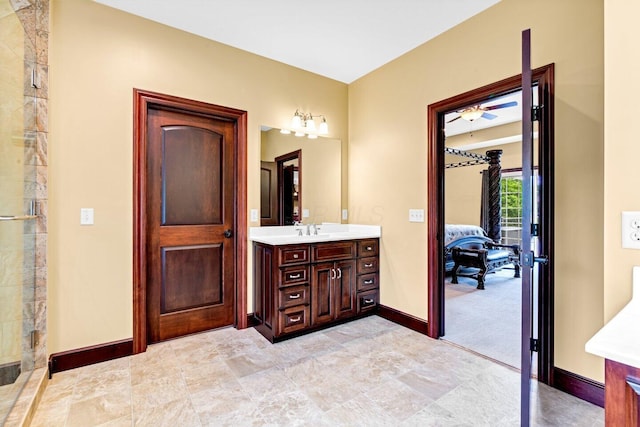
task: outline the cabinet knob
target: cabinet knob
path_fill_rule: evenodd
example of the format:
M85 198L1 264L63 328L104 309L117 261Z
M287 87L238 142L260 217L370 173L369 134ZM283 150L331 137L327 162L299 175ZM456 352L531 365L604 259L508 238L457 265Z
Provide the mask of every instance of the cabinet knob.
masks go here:
M372 249L372 247L371 246L367 246L366 249L367 251L371 251Z
M299 255L298 254L294 254L293 257L294 259L298 259L299 257Z

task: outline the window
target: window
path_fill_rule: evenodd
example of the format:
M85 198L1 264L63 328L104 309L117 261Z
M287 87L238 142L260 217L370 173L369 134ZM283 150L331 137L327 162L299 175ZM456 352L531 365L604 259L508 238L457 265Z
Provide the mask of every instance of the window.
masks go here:
M522 174L520 170L516 172L506 172L502 174L501 181L501 231L502 243L509 245L516 244L521 245L522 221Z
M501 243L509 245L516 244L521 246L522 230L522 174L521 170L502 172L501 177ZM538 187L539 183L538 176L538 171L536 167L533 172L532 180L534 184L532 187L533 195L533 222L537 223L538 213Z

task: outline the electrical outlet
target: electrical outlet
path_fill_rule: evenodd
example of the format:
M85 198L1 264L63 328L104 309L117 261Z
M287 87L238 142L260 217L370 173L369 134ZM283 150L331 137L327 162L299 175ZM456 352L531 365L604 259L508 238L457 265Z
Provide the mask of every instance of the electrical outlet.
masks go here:
M410 209L409 212L409 222L423 222L425 221L424 214L424 210L422 209Z
M258 210L256 209L251 209L250 214L250 221L253 222L258 222Z
M305 218L309 218L310 214L309 209L303 209L302 212L302 217Z
M622 244L622 248L640 249L640 211L630 211L628 212L622 212L622 224L621 222Z
M346 209L342 209L342 220L347 220L348 218L348 210Z
M93 225L94 223L94 209L92 208L81 208L80 217L80 224L83 225Z

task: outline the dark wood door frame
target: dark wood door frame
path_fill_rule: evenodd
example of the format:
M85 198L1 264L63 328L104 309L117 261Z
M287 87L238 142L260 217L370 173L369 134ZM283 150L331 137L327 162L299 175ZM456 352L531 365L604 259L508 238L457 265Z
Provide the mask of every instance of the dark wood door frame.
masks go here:
M292 152L284 154L275 158L277 170L278 207L278 218L280 227L284 225L284 162L298 159L298 201L299 217L302 218L302 150L297 150Z
M146 167L147 138L146 133L147 113L150 108L162 109L199 114L221 120L233 122L235 130L236 148L234 163L234 229L236 241L234 283L235 283L234 326L240 330L247 327L247 204L247 112L235 109L153 92L134 89L134 188L133 263L133 354L146 351L147 343L146 283L147 282L145 246L146 215L145 206L147 189L146 176Z
M444 236L444 151L445 143L444 126L444 117L446 113L472 105L482 103L495 97L520 90L521 86L521 74L500 81L447 99L428 106L428 138L427 181L428 193L427 254L429 267L427 276L428 296L428 336L438 338L444 335L444 257L442 236ZM538 300L540 305L538 323L538 333L540 349L538 353L538 380L550 385L553 380L553 288L554 269L553 236L553 168L554 136L552 131L546 135L546 145L539 143L539 173L544 187L543 196L541 200L542 230L540 240L542 253L548 254L550 262L548 266L540 267L541 282L546 286L539 286ZM553 129L554 108L553 101L554 79L554 63L533 70L532 77L535 84L544 80L545 90L539 104L544 106L542 113L547 129ZM541 129L540 138L544 135Z

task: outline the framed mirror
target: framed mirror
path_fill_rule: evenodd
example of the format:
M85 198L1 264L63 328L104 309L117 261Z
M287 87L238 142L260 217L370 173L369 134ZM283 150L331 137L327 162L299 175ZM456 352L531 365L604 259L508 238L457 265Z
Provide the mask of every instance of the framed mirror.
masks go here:
M327 222L340 223L341 213L341 140L320 137L316 139L297 137L292 134L282 134L279 129L263 126L261 134L261 187L260 208L261 226L282 225L292 225L296 221L306 223L318 223Z

